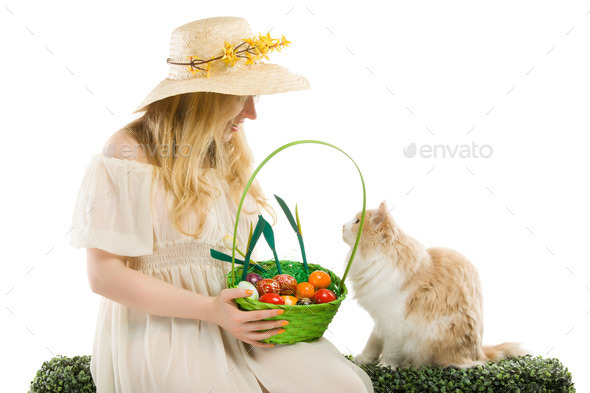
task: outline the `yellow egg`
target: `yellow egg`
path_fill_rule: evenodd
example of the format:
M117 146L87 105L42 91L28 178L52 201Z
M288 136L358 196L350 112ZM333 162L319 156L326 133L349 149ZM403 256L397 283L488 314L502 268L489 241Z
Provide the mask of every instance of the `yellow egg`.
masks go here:
M285 305L296 305L296 304L298 300L296 297L288 295L282 295L281 297L284 299L285 303Z

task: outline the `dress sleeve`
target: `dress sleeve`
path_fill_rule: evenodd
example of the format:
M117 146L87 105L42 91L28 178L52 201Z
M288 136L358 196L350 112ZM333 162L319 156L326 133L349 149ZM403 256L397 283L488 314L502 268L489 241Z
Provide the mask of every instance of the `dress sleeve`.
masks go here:
M151 205L152 166L135 161L121 159L101 154L96 154L86 168L77 197L72 218L72 228L70 232L69 245L75 248L98 248L114 254L126 256L138 256L153 254L153 229Z

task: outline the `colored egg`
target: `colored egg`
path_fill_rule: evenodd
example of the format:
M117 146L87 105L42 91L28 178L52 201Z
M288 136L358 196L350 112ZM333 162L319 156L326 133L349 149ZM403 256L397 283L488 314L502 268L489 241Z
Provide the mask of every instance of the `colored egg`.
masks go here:
M265 294L270 293L280 294L280 287L278 282L272 279L263 279L259 281L258 281L256 285L256 289L257 289L259 295L262 296Z
M296 292L295 296L300 299L303 298L313 298L313 297L315 293L315 289L313 285L307 282L302 282L297 285Z
M303 297L297 301L296 305L308 305L313 304L313 301L311 299Z
M314 301L317 305L318 304L328 303L337 299L335 293L327 289L320 289L315 293L314 297Z
M279 274L272 278L279 283L280 287L280 295L295 295L297 286L297 280L293 276L286 274Z
M259 274L250 272L252 273L248 273L245 280L251 283L255 286L262 278Z
M329 274L325 272L320 270L316 270L310 274L309 279L308 277L308 282L314 286L316 290L321 289L326 289L330 286L331 282L331 279Z
M247 281L240 281L237 286L239 288L247 289L248 290L252 290L253 292L248 298L252 299L253 300L258 300L259 296L258 292L255 286L251 283Z
M262 302L280 305L284 305L286 303L285 302L281 296L275 293L266 293L259 298L259 301Z
M281 295L282 299L283 298L285 306L286 305L296 305L298 301L298 300L296 297L288 295Z

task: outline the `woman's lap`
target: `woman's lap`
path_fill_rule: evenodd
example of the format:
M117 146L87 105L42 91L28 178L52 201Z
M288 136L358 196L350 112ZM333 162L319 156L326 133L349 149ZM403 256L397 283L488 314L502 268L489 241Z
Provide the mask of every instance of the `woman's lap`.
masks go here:
M281 392L285 393L307 391L336 392L343 393L347 392L356 393L373 392L371 380L362 369L345 358L331 342L322 337L317 342L309 343L299 343L291 345L277 345L271 348L262 348L245 345L246 361L260 382L270 393Z

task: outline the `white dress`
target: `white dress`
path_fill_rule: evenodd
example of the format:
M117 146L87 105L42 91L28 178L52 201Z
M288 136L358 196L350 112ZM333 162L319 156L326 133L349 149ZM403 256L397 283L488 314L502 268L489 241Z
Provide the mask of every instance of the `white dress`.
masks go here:
M90 366L98 393L131 393L260 392L281 393L313 391L320 392L356 393L373 392L370 378L363 370L345 358L333 344L323 337L316 342L261 348L242 342L217 325L200 320L155 316L138 311L101 296ZM223 246L223 236L233 232L237 207L229 195L228 185L217 179L213 169L206 175L221 193L210 207L203 234L197 239L180 234L169 219L166 205L171 201L161 183L152 181L152 165L96 153L86 168L73 213L69 244L74 247L98 248L115 254L128 256L126 266L179 287L214 297L227 287L224 276L231 270L231 264L214 259L210 255L211 248L228 253ZM257 216L241 214L237 242L243 248L250 222ZM255 206L250 198L241 211ZM194 223L188 222L188 229L192 231Z

